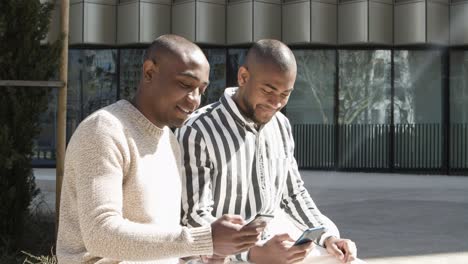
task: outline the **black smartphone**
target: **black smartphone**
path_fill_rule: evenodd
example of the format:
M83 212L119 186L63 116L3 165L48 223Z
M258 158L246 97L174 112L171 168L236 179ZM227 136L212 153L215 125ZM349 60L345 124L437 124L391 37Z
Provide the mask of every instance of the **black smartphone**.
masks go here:
M254 219L247 223L245 226L255 226L260 225L263 223L267 224L270 221L274 218L274 216L269 214L257 214Z
M325 231L326 230L325 227L321 226L319 227L310 228L306 230L305 230L301 236L297 239L294 245L300 245L315 240L321 236Z

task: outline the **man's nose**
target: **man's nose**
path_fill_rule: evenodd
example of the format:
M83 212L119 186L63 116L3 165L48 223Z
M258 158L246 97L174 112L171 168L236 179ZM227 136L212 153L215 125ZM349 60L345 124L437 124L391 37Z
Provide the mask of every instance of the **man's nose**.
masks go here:
M274 96L270 96L269 101L270 106L275 109L281 108L282 106L282 100L281 96L273 95Z
M199 88L197 88L188 93L186 97L187 97L188 101L189 101L195 105L195 108L199 106L200 102L200 98L201 96ZM194 110L193 108L192 110Z

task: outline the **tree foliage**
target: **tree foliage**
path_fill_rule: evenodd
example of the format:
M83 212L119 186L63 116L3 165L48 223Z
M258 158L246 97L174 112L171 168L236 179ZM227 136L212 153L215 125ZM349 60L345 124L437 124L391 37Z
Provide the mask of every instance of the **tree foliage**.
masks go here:
M35 139L40 132L39 116L46 110L50 88L26 87L0 87L0 238L0 248L7 240L10 248L15 249L22 234L24 219L31 201L38 192L35 184L31 166L31 157ZM42 3L38 0L1 0L0 5L0 80L49 80L57 75L60 52L60 40L53 43L40 43L47 35L50 22L51 13L54 7L52 3Z

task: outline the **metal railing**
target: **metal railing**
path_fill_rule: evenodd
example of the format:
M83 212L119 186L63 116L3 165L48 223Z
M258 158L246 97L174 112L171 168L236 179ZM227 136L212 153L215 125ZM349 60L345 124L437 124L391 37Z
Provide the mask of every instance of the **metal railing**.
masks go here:
M296 145L295 152L296 159L299 167L305 169L337 169L350 170L425 171L444 172L444 151L443 126L439 124L395 124L393 132L391 124L342 124L338 125L318 124L296 124L292 126ZM459 171L468 172L468 124L451 124L448 128L449 145L448 158L448 171Z

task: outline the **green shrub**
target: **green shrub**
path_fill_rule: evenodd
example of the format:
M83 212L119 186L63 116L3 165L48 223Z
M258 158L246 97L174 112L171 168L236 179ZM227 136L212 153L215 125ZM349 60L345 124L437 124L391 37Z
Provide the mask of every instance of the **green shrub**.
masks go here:
M31 158L33 147L33 141L38 135L40 131L39 115L46 110L50 89L31 87L0 87L0 238L0 248L5 251L14 251L19 248L25 221L32 198L38 193L31 167ZM41 4L39 0L0 0L0 80L49 80L55 76L57 71L60 52L60 41L50 44L41 44L47 33L49 28L51 12L53 8L53 4Z

